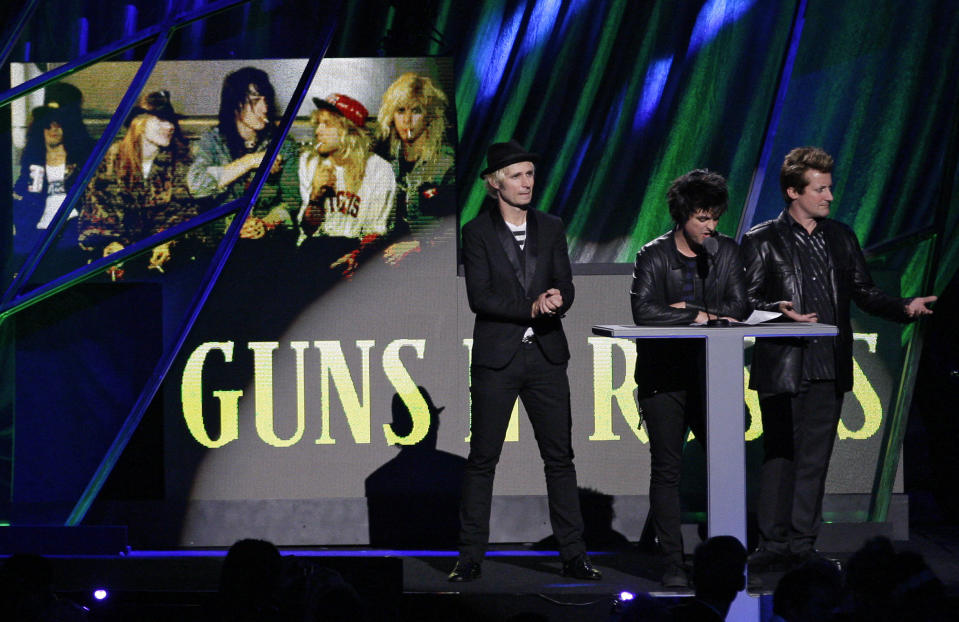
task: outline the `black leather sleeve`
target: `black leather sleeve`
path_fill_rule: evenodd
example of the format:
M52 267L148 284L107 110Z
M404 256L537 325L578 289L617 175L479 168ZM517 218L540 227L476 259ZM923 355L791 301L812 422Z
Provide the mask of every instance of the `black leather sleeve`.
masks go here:
M769 259L770 249L763 249L762 245L769 245L758 236L747 234L743 239L741 250L744 266L744 272L745 290L749 306L754 309L769 311L779 311L779 303L782 299L770 295L773 284L769 282L767 275L770 271L766 264Z
M721 250L717 259L715 268L719 273L718 281L723 285L721 293L716 293L718 299L715 306L710 305L709 311L715 315L731 317L741 321L746 319L751 311L751 305L746 293L745 276L740 248L732 239L723 238Z
M875 285L869 272L858 240L851 230L844 227L840 230L846 255L845 265L840 267L846 271L845 280L848 284L850 296L860 308L867 312L893 321L902 322L911 321L905 310L906 306L910 300L888 295Z
M665 257L658 247L647 245L637 253L633 273L632 287L630 292L633 320L636 325L682 325L694 322L699 312L695 309L683 309L671 307L665 299L665 281L669 267Z

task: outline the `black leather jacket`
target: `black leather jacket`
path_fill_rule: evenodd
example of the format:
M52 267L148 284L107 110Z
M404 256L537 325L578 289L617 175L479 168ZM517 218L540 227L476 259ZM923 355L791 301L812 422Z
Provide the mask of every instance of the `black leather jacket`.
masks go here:
M631 296L633 322L638 325L687 325L693 322L701 309L688 303L684 310L668 306L682 299L683 274L684 264L678 256L673 237L675 232L671 231L646 244L637 254L634 266ZM700 339L637 339L637 354L636 377L640 397L663 391L684 390L691 387L690 381L701 384L704 372L704 347ZM696 299L704 299L709 313L744 320L750 311L745 290L743 266L738 245L730 238L721 234L717 236L719 247L703 285L704 292L697 291Z
M817 226L822 228L829 254L829 266L834 313L839 331L835 349L835 364L837 389L848 392L852 387L852 331L850 321L850 300L868 313L901 322L909 321L905 308L910 300L887 295L872 283L857 237L849 227L835 220L822 219ZM747 292L753 308L778 312L779 301L792 301L801 308L802 294L802 266L795 251L790 219L785 210L778 218L755 226L744 236L742 250L746 273ZM753 353L749 388L766 393L795 393L799 391L802 378L804 340L800 338L762 338L757 340Z

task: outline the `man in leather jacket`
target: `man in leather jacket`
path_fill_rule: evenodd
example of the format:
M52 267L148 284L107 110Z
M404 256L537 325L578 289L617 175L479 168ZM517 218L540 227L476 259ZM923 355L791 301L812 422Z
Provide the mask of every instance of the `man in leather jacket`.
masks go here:
M739 248L734 240L716 232L717 221L727 208L728 190L723 176L699 168L673 181L667 195L670 214L676 225L671 231L649 242L636 254L631 295L633 319L637 325L686 325L723 317L741 321L749 312ZM638 339L636 373L639 401L649 434L651 458L650 493L650 518L666 567L662 580L665 587L687 587L688 577L683 562L679 487L684 443L689 427L705 449L705 403L704 398L705 354L703 341L691 339ZM710 238L719 243L711 258L704 248L704 241Z
M779 180L787 207L778 218L753 227L742 240L748 295L753 308L782 312L786 321L821 322L838 325L837 338L766 338L757 340L753 353L749 387L759 391L765 453L760 479L760 491L757 512L760 535L759 549L750 556L750 569L759 570L786 567L818 556L813 546L821 524L825 480L845 392L852 389L852 331L850 321L850 300L871 314L902 322L933 312L925 304L935 301L935 296L904 299L887 295L872 283L857 237L847 225L828 218L831 200L833 158L820 148L806 147L793 149L784 159Z

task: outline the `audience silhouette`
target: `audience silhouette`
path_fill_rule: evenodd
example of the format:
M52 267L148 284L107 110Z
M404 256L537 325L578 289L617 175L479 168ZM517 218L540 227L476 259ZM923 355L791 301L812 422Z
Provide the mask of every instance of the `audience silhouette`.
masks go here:
M366 616L359 595L337 572L317 565L306 559L293 556L282 557L274 544L263 540L245 539L237 542L230 548L223 565L218 595L218 607L213 620L225 622L290 622L361 622Z
M813 559L786 573L780 580L775 590L773 600L773 612L787 622L822 622L829 619L834 614L842 596L842 577L835 564L825 559Z
M812 559L782 576L773 595L773 622L941 622L957 619L955 602L920 554L912 551L897 551L890 539L876 536L849 558L842 575L835 563L825 559ZM212 622L362 622L370 618L371 603L364 603L356 590L338 573L300 555L283 556L274 544L260 539L242 539L231 546L223 562L215 605L204 616ZM725 620L734 599L745 586L746 550L733 536L715 536L696 547L692 576L696 594L670 606L670 599L643 594L616 602L610 620L617 622L712 622ZM18 553L7 558L0 569L0 619L18 622L112 620L108 611L92 611L54 593L52 561L39 555ZM450 607L440 607L421 619L486 620L482 612L464 609L453 615ZM551 618L542 613L525 609L508 616L507 622L543 622Z
M694 553L693 580L695 591L695 597L673 608L673 619L679 621L721 621L725 619L730 607L738 592L746 587L745 571L747 555L745 548L734 536L721 535L713 537L698 545Z
M0 569L0 619L11 622L32 622L37 621L76 622L88 620L88 611L71 601L57 597L53 590L53 570L49 560L39 555L33 554L18 553L9 557Z

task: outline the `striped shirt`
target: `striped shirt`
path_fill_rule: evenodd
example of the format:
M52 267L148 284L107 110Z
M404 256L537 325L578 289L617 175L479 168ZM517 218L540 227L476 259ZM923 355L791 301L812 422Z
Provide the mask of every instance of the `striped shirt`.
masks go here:
M801 287L802 299L793 303L800 305L796 310L803 314L816 312L820 323L836 324L835 303L831 289L832 273L832 262L822 229L818 226L810 233L787 214L790 225L801 270ZM831 337L807 338L803 359L803 380L830 380L836 378L835 367L835 339Z
M525 222L521 225L514 225L508 222L505 222L513 234L515 240L519 246L520 250L524 250L525 246L527 227Z
M518 246L521 251L525 250L525 244L527 232L527 225L525 221L522 225L514 225L504 220L504 221L512 233ZM525 341L533 337L534 333L532 327L528 327L524 333L523 340Z

